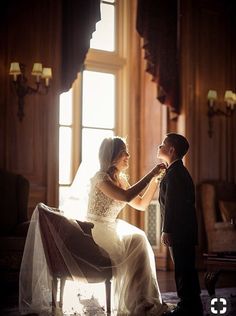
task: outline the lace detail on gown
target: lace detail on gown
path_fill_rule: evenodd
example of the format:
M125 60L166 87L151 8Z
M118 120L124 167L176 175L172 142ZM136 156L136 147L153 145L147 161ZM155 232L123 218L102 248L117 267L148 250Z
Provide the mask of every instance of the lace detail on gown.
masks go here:
M112 199L103 193L97 186L101 181L110 180L111 180L108 174L104 172L97 172L95 176L91 179L91 189L89 197L88 208L88 218L94 218L103 220L107 220L111 221L115 220L120 212L124 207L126 204L126 202L119 201Z

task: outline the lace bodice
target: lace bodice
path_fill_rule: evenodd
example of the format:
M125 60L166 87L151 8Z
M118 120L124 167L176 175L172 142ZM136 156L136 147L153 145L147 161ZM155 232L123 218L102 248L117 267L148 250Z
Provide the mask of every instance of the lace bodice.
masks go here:
M105 218L108 220L115 220L120 212L124 207L126 204L126 202L116 200L112 199L103 193L97 186L98 183L107 179L110 179L108 174L104 172L98 171L95 175L91 180L91 190L89 195L88 208L88 217L94 217L99 218L97 217Z

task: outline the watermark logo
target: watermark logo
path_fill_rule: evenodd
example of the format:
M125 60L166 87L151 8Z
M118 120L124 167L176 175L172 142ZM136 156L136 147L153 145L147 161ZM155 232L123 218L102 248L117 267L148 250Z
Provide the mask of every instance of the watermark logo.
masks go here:
M211 299L210 306L211 313L214 315L225 315L227 312L227 300L225 298L221 297L215 297Z

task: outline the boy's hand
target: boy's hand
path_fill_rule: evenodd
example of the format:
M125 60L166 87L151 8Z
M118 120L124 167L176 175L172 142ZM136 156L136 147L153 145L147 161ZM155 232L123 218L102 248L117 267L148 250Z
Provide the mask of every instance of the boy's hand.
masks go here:
M169 233L162 232L161 236L161 240L162 244L164 244L166 247L170 247L172 245L172 241L171 234Z

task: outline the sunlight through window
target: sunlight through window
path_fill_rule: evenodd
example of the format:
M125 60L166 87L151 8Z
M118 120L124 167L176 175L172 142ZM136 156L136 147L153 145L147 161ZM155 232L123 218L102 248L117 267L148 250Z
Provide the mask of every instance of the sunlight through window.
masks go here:
M95 171L99 169L98 160L98 153L100 145L102 141L105 137L109 137L113 136L114 132L112 130L92 129L83 128L82 133L82 160L87 162L91 167ZM93 163L95 162L96 164Z
M115 49L115 10L114 5L105 3L101 3L101 19L96 25L96 30L93 34L92 38L90 42L90 47L94 49L102 50L107 51L114 51Z
M60 207L68 190L68 186L71 184L71 177L72 155L72 121L73 116L72 109L72 89L67 92L60 94L59 113L59 207Z
M83 126L90 127L110 128L114 128L114 114L115 105L114 107L115 99L115 78L113 74L107 73L98 72L90 71L83 71L83 76Z
M69 91L61 94L60 97L60 109L59 114L60 116L59 121L60 125L71 125L72 123L72 92L70 89Z
M68 198L75 175L80 163L83 162L90 166L88 172L91 175L99 169L98 156L99 147L104 138L113 136L117 130L117 112L117 107L123 97L122 85L121 80L125 65L122 47L124 38L123 34L124 26L120 17L123 13L124 7L118 0L101 0L101 19L96 25L96 31L94 32L90 41L90 49L88 55L91 53L91 57L87 56L84 65L84 70L78 76L70 91L60 94L59 131L59 203L60 207Z
M98 162L98 151L103 138L112 136L114 132L113 130L115 126L115 77L113 74L109 73L90 71L83 71L83 95L82 106L83 110L82 119L82 161L86 161L94 170L98 170L99 165L94 165L93 161Z
M60 127L59 132L59 158L60 156L59 165L59 183L62 184L70 184L71 180L71 171L70 173L71 167L71 148L72 144L71 139L71 134L72 132L70 127Z

